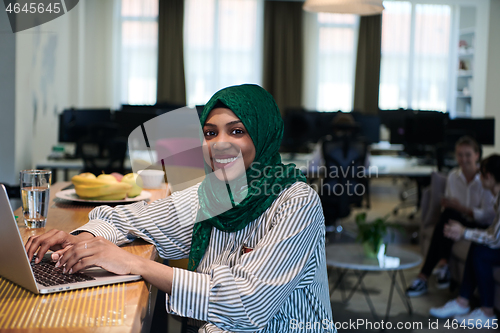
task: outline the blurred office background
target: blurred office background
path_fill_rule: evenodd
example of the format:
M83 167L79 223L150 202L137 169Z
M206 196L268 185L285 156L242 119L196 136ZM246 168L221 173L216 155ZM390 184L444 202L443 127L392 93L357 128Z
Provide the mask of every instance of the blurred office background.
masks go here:
M383 140L400 143L412 140L411 136L397 139L398 130L407 126L409 110L428 111L446 115L418 119L420 123L429 124L429 131L453 129L447 120L457 118L496 118L500 111L500 38L500 0L428 0L384 1L385 10L381 16L363 18L349 14L308 13L302 10L303 1L222 0L81 0L75 8L63 16L40 26L13 34L5 11L0 13L0 182L18 184L18 170L31 168L51 154L54 146L63 140L64 112L94 109L110 110L111 117L135 105L149 105L164 110L183 105L202 105L219 89L233 84L254 83L261 85L275 96L285 121L293 114L313 118L299 141L291 134L289 151L309 148L323 132L314 131L315 126L328 124L334 112L358 112L357 120L366 128L377 126L376 133L371 134L371 143ZM499 126L494 126L485 140L485 155L500 148ZM420 133L423 127L416 121L414 130Z

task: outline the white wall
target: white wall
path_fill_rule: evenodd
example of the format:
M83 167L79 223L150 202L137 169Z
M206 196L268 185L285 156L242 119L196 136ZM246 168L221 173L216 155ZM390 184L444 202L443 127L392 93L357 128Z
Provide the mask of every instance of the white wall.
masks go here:
M16 39L11 29L7 14L4 10L0 10L0 120L0 183L14 184L19 182L15 167L15 142L14 144L15 131L14 127L15 121L15 66L16 62L15 51Z
M70 13L45 24L16 34L16 120L15 127L16 133L15 137L16 147L16 169L23 169L32 168L34 160L46 157L50 153L53 143L57 142L58 113L67 103L67 90L68 82L67 78L68 54L66 42L68 29L67 29Z
M116 87L113 83L113 30L112 26L115 0L86 0L80 2L75 8L66 14L43 25L14 34L0 34L0 51L1 62L0 73L0 97L2 117L0 138L6 137L12 139L12 145L2 143L0 150L0 182L18 183L18 170L35 167L37 161L45 158L58 141L58 114L67 108L104 107L112 108ZM0 15L0 31L7 27L11 31L4 11ZM11 39L4 42L7 35Z
M485 117L495 117L495 146L485 148L485 156L494 152L500 155L500 19L500 0L491 0L489 15L488 51L487 56L487 66L488 70L485 85Z

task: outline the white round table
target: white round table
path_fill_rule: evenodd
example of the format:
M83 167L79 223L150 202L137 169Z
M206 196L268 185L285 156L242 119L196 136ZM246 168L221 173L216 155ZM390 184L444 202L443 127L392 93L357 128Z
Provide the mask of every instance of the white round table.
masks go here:
M394 258L399 258L399 263L395 260L386 260L380 263L378 259L368 258L365 254L361 244L354 243L342 243L340 244L330 244L325 247L326 253L326 262L328 267L336 268L339 272L339 276L335 282L330 281L331 288L329 293L332 294L342 282L343 278L349 270L353 270L359 279L347 297L342 293L342 300L344 303L348 302L358 288L362 291L374 317L378 322L378 316L376 312L363 282L364 277L368 272L381 271L387 271L391 279L391 284L385 318L386 322L388 320L392 301L393 290L396 288L401 298L406 305L410 315L413 311L410 299L405 293L406 287L403 270L418 266L422 261L422 256L416 253L406 250L395 244L389 244L387 247L386 256ZM401 287L397 280L397 275L399 271ZM390 262L390 265L383 265Z

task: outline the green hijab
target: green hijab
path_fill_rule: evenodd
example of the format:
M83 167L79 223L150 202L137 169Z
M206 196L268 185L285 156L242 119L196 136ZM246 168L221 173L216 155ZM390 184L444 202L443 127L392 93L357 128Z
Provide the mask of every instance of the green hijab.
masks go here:
M246 171L246 180L249 186L239 191L229 191L232 208L220 214L213 214L213 207L222 204L219 199L223 196L227 197L229 185L212 177L206 177L199 187L198 194L200 204L197 219L193 229L192 240L188 266L188 270L195 270L204 255L209 244L211 233L213 227L225 232L233 232L241 230L261 215L264 211L270 207L281 191L289 187L297 181L307 181L294 164L282 165L279 150L283 134L283 122L278 108L272 95L258 85L245 84L226 88L217 92L204 107L200 120L203 127L210 112L217 104L221 103L231 110L242 122L250 136L255 147L256 153L253 163ZM211 168L205 163L206 170L212 172Z

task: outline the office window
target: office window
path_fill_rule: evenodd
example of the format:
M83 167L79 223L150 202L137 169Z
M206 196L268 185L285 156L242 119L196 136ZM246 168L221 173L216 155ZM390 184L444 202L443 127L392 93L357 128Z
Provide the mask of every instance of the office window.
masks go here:
M157 80L158 44L158 26L157 22L158 14L158 0L121 0L121 76L120 80L121 84L121 102L124 104L156 104Z
M451 9L450 5L430 4L420 4L409 1L384 1L384 8L382 23L382 47L381 72L379 98L379 108L387 109L409 108L413 109L446 111L450 84L449 80L451 17Z
M185 0L184 38L184 53L187 101L189 105L200 104L205 104L216 91L227 86L246 83L252 83L261 84L262 78L263 0Z
M352 111L353 101L355 69L359 20L356 15L320 13L318 14L306 14L305 27L305 33L307 37L305 41L305 63L306 69L305 76L304 99L306 108L321 111Z

